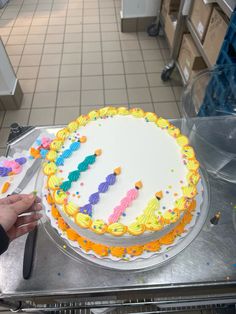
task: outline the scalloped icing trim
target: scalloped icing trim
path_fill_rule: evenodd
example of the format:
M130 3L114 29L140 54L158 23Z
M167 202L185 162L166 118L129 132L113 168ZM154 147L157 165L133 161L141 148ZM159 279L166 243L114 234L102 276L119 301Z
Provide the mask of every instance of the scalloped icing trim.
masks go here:
M92 251L96 254L102 257L108 256L110 254L115 257L120 258L127 258L127 255L133 256L137 256L141 255L144 251L151 252L158 252L161 248L162 245L169 245L173 243L176 237L180 235L185 232L185 226L191 222L192 218L192 211L194 211L196 207L196 201L192 199L192 201L180 223L170 232L160 238L160 239L149 242L143 245L137 245L124 248L125 247L109 247L102 244L98 244L91 241L83 237L76 233L73 229L68 226L60 215L54 204L52 204L51 209L51 213L54 219L56 219L58 223L58 227L64 232L69 240L73 241L77 241L79 246L86 252ZM99 226L101 223L100 219L99 222L95 225Z
M196 186L200 178L198 170L200 165L199 164L195 157L194 149L189 144L188 138L182 134L178 128L171 124L168 120L158 116L154 113L150 112L145 112L140 108L136 108L128 109L124 107L114 108L116 107L105 107L98 110L94 110L86 115L81 115L75 120L71 122L64 128L58 131L55 138L50 147L53 151L57 152L57 149L60 149L69 135L80 127L84 126L90 122L99 118L103 118L116 115L131 115L137 118L145 118L146 121L153 122L160 128L167 131L169 135L176 139L176 141L181 148L183 161L188 170L187 177L191 191L187 186L183 191L183 196L177 199L175 208L171 210L174 214L168 220L169 215L166 211L162 216L160 221L151 223L149 220L147 223L141 224L136 221L132 222L129 226L119 223L107 225L104 221L100 220L99 225L102 226L101 229L97 228L95 222L85 214L80 213L80 215L75 216L75 221L80 227L89 229L98 234L108 233L117 236L121 236L127 233L138 236L142 234L146 231L161 231L165 226L176 222L181 213L188 210L189 204L196 194ZM53 161L48 161L43 168L45 175L49 177L56 174L57 168ZM62 205L65 201L58 197L54 198L56 204Z

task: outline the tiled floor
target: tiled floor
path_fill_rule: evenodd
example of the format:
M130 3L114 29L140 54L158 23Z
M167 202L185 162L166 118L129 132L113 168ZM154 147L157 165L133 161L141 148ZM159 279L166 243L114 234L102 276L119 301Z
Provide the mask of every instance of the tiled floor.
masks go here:
M165 41L162 37L154 38L148 37L146 33L120 33L120 0L10 0L6 7L0 10L0 34L5 45L24 92L24 97L21 110L16 111L0 112L0 154L5 146L10 124L16 122L26 125L49 125L66 123L81 113L86 113L94 108L106 105L124 105L132 107L138 106L168 118L180 117L178 104L182 88L178 78L164 84L160 78L160 73L168 59L168 49Z

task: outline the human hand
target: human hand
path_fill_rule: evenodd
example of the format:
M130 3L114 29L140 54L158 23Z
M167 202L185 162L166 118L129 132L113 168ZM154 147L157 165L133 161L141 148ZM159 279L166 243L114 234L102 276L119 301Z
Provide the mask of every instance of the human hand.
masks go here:
M34 229L37 224L37 221L43 216L37 212L42 209L41 200L37 197L32 194L20 194L18 195L12 195L2 199L0 199L0 223L3 228L6 232L10 240L11 241L18 237L19 237L29 232Z

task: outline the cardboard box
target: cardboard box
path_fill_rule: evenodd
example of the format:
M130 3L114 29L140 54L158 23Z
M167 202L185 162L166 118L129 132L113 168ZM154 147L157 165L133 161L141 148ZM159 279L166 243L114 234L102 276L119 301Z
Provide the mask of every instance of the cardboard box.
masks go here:
M183 37L178 59L179 66L186 81L187 82L191 81L192 77L199 71L204 69L207 67L203 59L198 51L190 34L185 34Z
M212 13L208 27L203 45L203 48L207 57L209 61L212 66L216 63L217 59L219 53L226 33L228 26L228 20L227 18L221 10L217 7L215 7L212 12Z
M164 29L165 33L168 41L171 48L173 47L173 43L174 37L177 21L177 15L175 14L170 14L172 15L167 14Z
M212 9L213 8L212 4L205 4L203 0L196 0L198 1L193 1L193 4L192 9L190 15L190 20L192 24L195 29L198 36L202 42L206 33L210 18L211 17Z
M180 4L180 0L163 0L162 2L162 6L161 13L163 21L165 22L167 15L169 15L173 13L177 13L179 9Z

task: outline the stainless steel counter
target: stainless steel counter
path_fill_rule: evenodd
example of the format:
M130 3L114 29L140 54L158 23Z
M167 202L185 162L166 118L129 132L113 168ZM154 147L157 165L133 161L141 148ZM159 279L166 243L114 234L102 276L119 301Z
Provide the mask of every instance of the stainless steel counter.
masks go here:
M22 263L25 238L21 238L11 244L9 250L0 257L0 298L10 298L20 300L53 296L55 300L59 296L100 296L104 295L117 297L132 294L154 294L161 297L162 293L180 295L182 299L190 295L199 295L207 291L208 295L230 297L236 296L236 185L209 176L209 181L211 189L211 201L209 215L205 224L197 238L180 254L173 260L164 266L147 271L131 272L125 272L108 270L71 259L60 251L48 237L41 227L39 231L36 249L35 262L31 278L27 281L22 278ZM8 151L9 156L17 150L28 148L41 131L46 130L53 133L58 129L51 127L35 129L19 140L11 144ZM209 221L219 210L221 214L221 218L217 226L212 226ZM174 120L173 123L179 126L182 120Z

